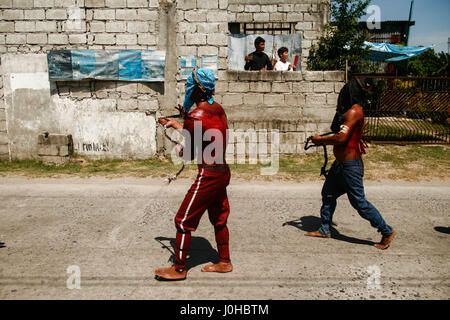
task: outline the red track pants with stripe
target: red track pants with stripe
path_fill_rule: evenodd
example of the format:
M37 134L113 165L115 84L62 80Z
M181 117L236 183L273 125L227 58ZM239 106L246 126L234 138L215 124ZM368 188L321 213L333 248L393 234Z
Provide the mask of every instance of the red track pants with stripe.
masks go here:
M220 262L230 262L229 247L229 232L227 226L227 220L230 210L226 189L230 180L230 171L227 165L223 171L215 171L204 168L200 168L196 180L189 189L176 215L174 221L177 229L175 255L175 264L176 268L185 268L186 264L187 256L191 240L191 231L195 231L204 212L208 210L209 219L214 227Z

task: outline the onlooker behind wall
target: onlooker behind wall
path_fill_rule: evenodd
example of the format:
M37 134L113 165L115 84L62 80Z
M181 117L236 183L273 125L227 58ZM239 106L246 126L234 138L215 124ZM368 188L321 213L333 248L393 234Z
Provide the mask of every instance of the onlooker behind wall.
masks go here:
M265 71L266 70L273 70L273 66L271 61L266 53L264 53L265 45L265 40L261 37L257 37L254 42L256 50L245 57L246 65L245 63L244 69L247 70L257 71L261 70Z
M274 61L276 62L274 68L275 71L292 71L296 70L296 66L287 61L288 57L288 49L285 47L280 47L277 52L280 59L280 61Z

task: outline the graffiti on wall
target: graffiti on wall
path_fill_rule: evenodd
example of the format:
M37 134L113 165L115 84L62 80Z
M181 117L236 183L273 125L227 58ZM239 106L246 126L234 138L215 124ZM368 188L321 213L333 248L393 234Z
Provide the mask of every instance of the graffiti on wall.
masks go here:
M79 148L80 151L87 152L109 152L110 150L109 144L108 142L100 143L93 142L91 143L86 143L82 142L84 143L80 143Z

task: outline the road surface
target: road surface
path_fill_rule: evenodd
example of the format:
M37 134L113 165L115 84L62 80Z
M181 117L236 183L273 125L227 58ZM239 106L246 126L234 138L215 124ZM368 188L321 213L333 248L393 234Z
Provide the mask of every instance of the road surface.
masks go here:
M319 216L321 182L296 183L232 181L228 189L231 211L229 220L231 253L234 271L226 274L202 273L200 267L217 259L213 229L205 215L192 239L187 280L179 282L162 282L155 280L153 269L168 266L175 234L173 218L191 182L187 180L176 181L167 187L158 180L130 178L110 179L103 178L33 179L11 177L0 179L0 242L4 243L0 249L0 299L278 299L450 299L450 181L412 183L391 181L366 183L366 197L378 208L387 222L397 230L397 235L389 249L381 252L372 245L382 237L350 205L345 195L338 200L332 239L306 238L303 233L317 229L320 223Z

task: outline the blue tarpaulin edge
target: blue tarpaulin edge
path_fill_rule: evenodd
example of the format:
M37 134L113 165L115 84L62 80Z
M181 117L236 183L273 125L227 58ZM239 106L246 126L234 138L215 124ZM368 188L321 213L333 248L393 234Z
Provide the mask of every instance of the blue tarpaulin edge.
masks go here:
M386 43L374 43L366 41L365 40L364 45L370 49L370 54L364 59L372 61L385 61L390 62L399 61L417 56L434 47L432 46L425 47L413 46L402 46Z

